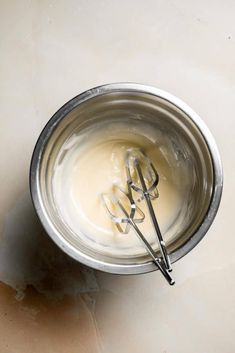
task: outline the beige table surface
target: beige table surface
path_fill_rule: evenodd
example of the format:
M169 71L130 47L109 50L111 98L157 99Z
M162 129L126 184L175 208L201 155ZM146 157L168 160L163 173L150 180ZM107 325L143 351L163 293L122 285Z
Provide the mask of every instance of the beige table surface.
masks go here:
M200 353L233 353L235 349L235 238L234 232L235 210L235 177L234 156L235 140L235 2L227 0L222 1L150 0L60 0L56 1L42 0L0 0L0 230L0 353ZM221 153L224 168L225 184L221 206L216 220L204 239L194 250L174 266L176 284L173 288L164 283L159 273L130 277L123 277L93 272L80 266L59 251L44 233L34 213L28 192L28 174L30 158L34 144L42 128L55 111L68 100L82 91L100 84L119 81L130 81L150 84L170 92L184 100L203 118L214 135Z

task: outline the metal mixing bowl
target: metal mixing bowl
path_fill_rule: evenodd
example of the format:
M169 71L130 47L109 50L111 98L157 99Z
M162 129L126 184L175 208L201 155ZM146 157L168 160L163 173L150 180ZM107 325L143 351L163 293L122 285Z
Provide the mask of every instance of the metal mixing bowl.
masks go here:
M167 243L171 261L176 261L193 249L206 233L212 223L218 209L221 197L223 180L221 163L217 147L213 137L204 123L196 113L183 102L170 94L150 86L126 83L119 83L96 87L77 96L64 105L50 120L43 130L37 142L32 158L30 172L30 184L32 199L37 213L46 231L59 247L69 255L78 261L93 268L112 273L127 274L134 274L150 272L156 269L150 258L146 255L127 258L109 255L96 252L79 241L79 237L75 238L59 215L53 198L52 185L53 167L59 151L64 142L75 130L79 131L93 124L106 119L119 119L125 117L129 119L145 119L146 123L151 123L157 129L170 136L177 158L189 158L196 176L192 182L190 198L185 200L187 208L187 216L182 219L176 219L174 224L175 234Z

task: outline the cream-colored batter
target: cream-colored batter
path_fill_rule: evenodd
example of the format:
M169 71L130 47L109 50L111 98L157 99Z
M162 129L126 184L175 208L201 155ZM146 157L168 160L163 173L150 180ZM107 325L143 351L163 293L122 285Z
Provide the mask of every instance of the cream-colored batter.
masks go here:
M125 188L126 184L125 161L126 150L135 147L143 149L151 160L158 172L160 180L158 185L159 197L153 203L163 236L169 237L171 226L183 205L186 184L182 185L182 169L180 163L171 151L166 148L169 143L161 132L154 130L152 126L140 121L131 124L123 121L97 124L83 132L72 135L62 147L56 162L53 179L53 190L56 206L64 221L71 230L89 246L98 251L109 254L115 254L121 256L132 256L146 252L133 230L126 234L119 233L116 227L109 218L101 199L101 194L109 192L114 184ZM138 205L146 215L144 223L140 224L140 228L150 243L157 247L156 238L144 200Z

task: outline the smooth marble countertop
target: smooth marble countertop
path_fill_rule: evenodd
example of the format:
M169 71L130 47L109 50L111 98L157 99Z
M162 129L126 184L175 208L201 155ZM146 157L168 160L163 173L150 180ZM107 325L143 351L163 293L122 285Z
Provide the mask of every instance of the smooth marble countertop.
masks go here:
M1 0L0 5L0 88L0 186L0 353L144 353L233 353L235 349L235 238L234 234L235 202L235 170L234 161L235 139L235 2L231 0L218 1L154 0L105 0L13 1ZM179 97L192 107L204 120L215 137L221 154L224 170L224 190L221 205L215 221L206 236L194 250L174 265L175 287L168 286L157 272L145 275L124 277L96 272L74 262L59 250L44 232L34 212L30 198L28 183L29 164L33 148L40 131L56 110L72 97L91 87L106 83L123 81L145 83L165 90Z

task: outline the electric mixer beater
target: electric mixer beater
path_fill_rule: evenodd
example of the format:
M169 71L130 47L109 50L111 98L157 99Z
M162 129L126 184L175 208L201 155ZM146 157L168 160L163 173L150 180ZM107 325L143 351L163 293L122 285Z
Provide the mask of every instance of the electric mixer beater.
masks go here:
M160 229L152 203L159 196L157 188L159 180L159 176L155 168L150 160L145 154L144 152L138 149L129 149L125 157L126 171L127 180L126 181L126 190L124 190L117 185L113 185L111 193L107 194L103 193L101 196L105 207L111 219L115 224L120 233L127 234L131 227L135 232L135 233L142 242L154 263L166 279L170 285L176 283L169 273L172 271L172 267L165 243L162 236ZM145 215L137 204L141 203L144 199L148 209L151 222L155 231L157 241L162 257L157 257L154 250L144 235L140 230L137 224L145 221ZM133 191L139 196L140 197L133 197Z

